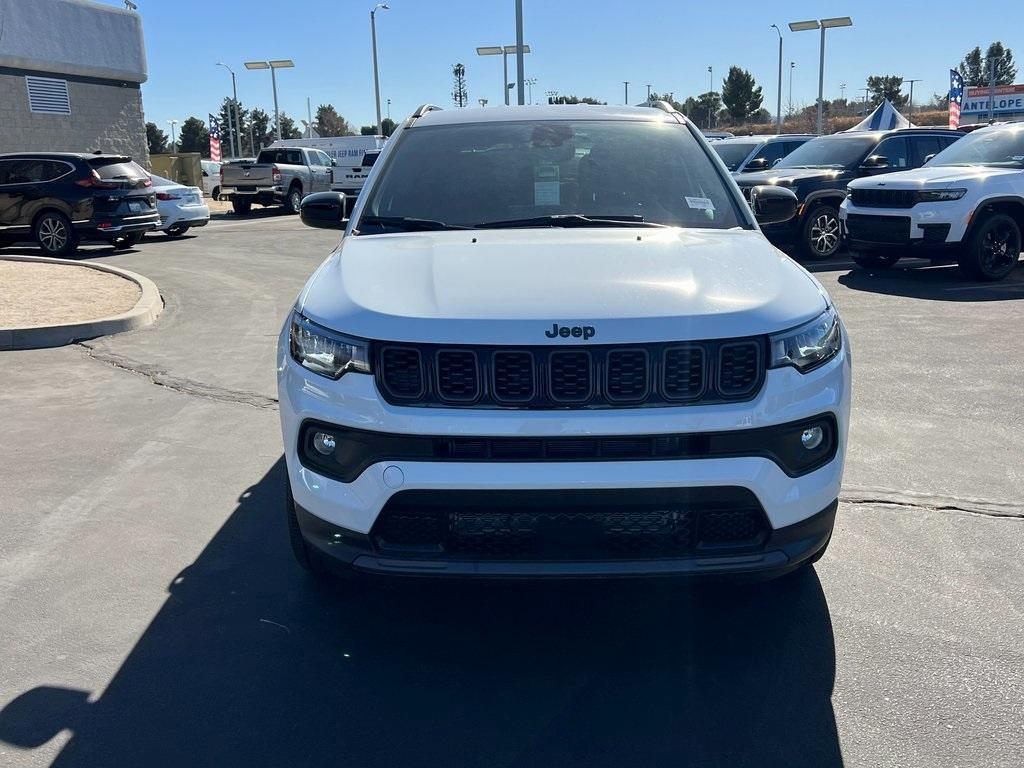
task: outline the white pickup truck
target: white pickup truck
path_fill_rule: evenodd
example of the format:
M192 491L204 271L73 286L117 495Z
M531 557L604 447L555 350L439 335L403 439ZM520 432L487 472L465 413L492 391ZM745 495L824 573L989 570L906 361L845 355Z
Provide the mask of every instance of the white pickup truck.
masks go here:
M236 214L247 214L253 204L268 206L281 204L291 213L297 213L303 197L309 194L331 190L335 162L322 151L308 148L272 148L260 150L255 163L247 162L233 163L222 165L220 171L220 199L230 200Z
M866 268L888 268L907 254L938 258L954 255L966 277L993 282L1005 278L1019 262L1024 228L1024 123L1006 123L980 129L947 147L919 169L859 179L849 183L849 195L840 208L841 220L854 261Z

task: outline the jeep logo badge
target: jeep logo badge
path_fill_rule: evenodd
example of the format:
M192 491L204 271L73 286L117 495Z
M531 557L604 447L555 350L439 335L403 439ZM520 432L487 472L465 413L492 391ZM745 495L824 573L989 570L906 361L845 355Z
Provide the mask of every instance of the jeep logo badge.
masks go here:
M545 331L545 336L549 338L554 338L558 337L567 338L572 337L587 340L596 335L596 329L591 326L560 326L555 322L550 330Z

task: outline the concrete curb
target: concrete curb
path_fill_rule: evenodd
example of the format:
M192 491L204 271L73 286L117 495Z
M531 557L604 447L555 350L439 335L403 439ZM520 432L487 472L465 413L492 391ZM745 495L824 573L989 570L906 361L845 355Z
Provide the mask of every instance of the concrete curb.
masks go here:
M77 341L134 330L153 324L162 311L163 303L158 288L149 278L123 269L85 261L59 259L37 256L13 255L0 255L0 260L63 264L92 269L113 274L133 282L139 286L142 294L135 306L127 312L118 315L77 323L8 329L0 329L0 351L8 350L46 348L62 346Z

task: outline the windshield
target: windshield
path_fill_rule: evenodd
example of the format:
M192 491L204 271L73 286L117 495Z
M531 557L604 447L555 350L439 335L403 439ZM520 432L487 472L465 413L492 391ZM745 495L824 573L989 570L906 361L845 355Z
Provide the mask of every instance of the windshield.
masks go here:
M735 200L709 157L685 126L659 121L547 121L491 122L417 127L404 132L388 159L381 179L373 188L356 228L361 235L415 228L530 226L632 226L636 223L718 229L747 226Z
M806 142L783 159L775 168L830 168L843 169L858 164L869 149L876 145L878 140L876 135L866 136L819 137Z
M994 166L1024 168L1024 127L1017 126L1003 130L974 132L955 142L934 157L928 164L930 166L971 165L976 164Z
M724 141L711 143L712 149L721 157L727 168L731 171L737 170L745 159L758 145L757 143L731 143Z

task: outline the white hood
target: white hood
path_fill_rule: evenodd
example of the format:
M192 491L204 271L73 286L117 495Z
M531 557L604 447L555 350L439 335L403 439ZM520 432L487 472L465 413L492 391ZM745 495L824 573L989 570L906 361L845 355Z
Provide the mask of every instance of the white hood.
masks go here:
M457 231L348 237L313 276L300 298L298 308L314 322L360 338L443 343L514 344L574 343L583 339L546 337L553 325L594 327L591 344L668 341L758 335L785 329L817 316L826 306L819 283L755 231L676 229L542 229Z
M999 168L978 165L974 166L927 166L912 170L885 174L878 176L858 179L850 183L850 188L871 189L877 188L894 189L918 189L926 186L930 188L944 188L955 184L975 181L980 182L998 176L1021 173L1019 168Z

